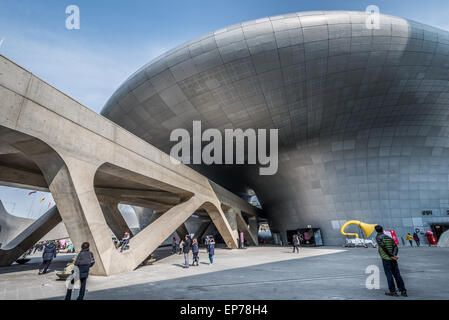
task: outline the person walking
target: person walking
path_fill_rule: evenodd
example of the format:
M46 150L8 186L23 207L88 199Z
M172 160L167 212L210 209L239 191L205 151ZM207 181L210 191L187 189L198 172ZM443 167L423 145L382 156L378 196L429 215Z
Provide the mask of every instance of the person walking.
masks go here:
M407 295L406 289L402 277L401 277L397 260L398 260L398 247L392 238L383 233L383 227L379 225L376 225L375 229L377 233L376 237L376 241L378 246L378 251L383 263L384 271L388 282L389 292L385 292L386 295L391 296L398 296L396 290L395 281L400 292L402 296L406 297Z
M292 241L293 247L293 254L296 250L298 254L299 252L299 242L300 242L299 238L297 234L294 234L293 237Z
M33 255L36 251L40 251L38 252L42 251L42 245L43 247L42 243L44 242L38 242L35 246L35 248L33 252Z
M39 269L39 275L48 273L47 272L47 270L50 265L52 261L56 256L56 246L53 242L49 241L48 241L44 249L42 259L43 257L43 261Z
M193 265L194 267L196 262L196 266L199 266L199 249L198 240L195 238L194 237L192 244L193 262L192 266Z
M205 243L207 249L207 253L209 251L210 239L209 235L206 235L204 243Z
M125 251L127 246L128 246L130 238L130 234L129 232L125 232L123 237L122 240L123 241L121 246L120 251L121 253L124 249Z
M412 248L413 246L413 237L409 234L411 233L407 233L406 240L409 241L410 244Z
M178 253L177 252L178 242L176 237L173 237L172 244L172 254Z
M215 240L211 237L210 239L209 237L209 241L208 252L209 256L210 264L213 264L213 260L215 245Z
M85 292L87 280L89 273L89 269L95 264L95 260L92 252L88 251L90 246L89 242L84 242L81 247L81 251L78 255L75 261L74 265L78 267L80 283L81 283L80 288L79 294L77 300L83 300ZM67 290L65 300L71 300L72 290L70 287ZM74 279L72 279L71 282L72 286L74 283Z
M185 239L183 242L183 247L182 249L184 254L185 264L185 268L189 268L189 257L188 257L190 249L191 249L191 240L188 234L187 236L186 234Z
M418 248L420 245L420 240L418 235L416 231L415 233L414 231L413 238Z

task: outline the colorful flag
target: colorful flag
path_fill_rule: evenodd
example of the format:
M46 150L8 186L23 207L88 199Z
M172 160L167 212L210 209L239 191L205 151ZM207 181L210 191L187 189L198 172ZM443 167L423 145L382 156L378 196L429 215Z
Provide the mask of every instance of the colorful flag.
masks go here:
M32 191L27 194L30 195L37 192L38 191Z
M45 200L45 196L44 196L40 199L40 203L41 203Z

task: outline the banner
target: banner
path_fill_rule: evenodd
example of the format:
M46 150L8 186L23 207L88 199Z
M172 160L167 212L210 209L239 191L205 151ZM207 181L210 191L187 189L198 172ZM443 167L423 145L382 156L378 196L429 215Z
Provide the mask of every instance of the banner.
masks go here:
M395 230L384 230L384 233L392 238L396 244L397 245L399 245L399 243Z

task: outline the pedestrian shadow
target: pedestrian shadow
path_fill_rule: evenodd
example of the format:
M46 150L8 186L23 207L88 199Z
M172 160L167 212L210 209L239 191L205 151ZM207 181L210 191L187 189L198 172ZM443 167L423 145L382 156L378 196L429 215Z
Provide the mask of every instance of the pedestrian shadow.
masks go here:
M199 264L210 265L210 263L204 262L200 262L201 263Z
M176 263L178 264L173 264L171 265L179 267L183 268L186 266L183 264Z

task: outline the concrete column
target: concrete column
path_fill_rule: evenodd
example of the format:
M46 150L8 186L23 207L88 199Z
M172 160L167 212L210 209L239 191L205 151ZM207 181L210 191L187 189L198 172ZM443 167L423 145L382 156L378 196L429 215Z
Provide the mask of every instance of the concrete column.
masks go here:
M194 234L197 239L200 239L204 234L208 228L211 224L211 221L207 220L208 221L203 221Z
M53 207L35 221L6 245L0 249L0 266L8 266L11 264L30 248L44 236L61 222L61 217L57 208L58 207Z
M257 246L258 244L258 233L259 227L257 217L253 216L248 219L249 221L249 231L251 234L254 239L255 237L256 243Z
M133 263L137 266L166 239L186 220L190 217L191 213L195 211L201 205L201 201L194 196L190 199L168 210L130 240L130 250L123 252L124 259L134 259Z
M238 247L239 240L238 229L236 217L236 212L231 208L225 208L224 211L225 216L227 220L232 231L233 237L235 240Z
M114 201L114 200L104 196L98 196L100 203L101 208L108 226L117 238L117 239L121 239L125 232L129 232L132 238L133 234L127 224L121 213L118 208L118 202Z
M187 229L185 225L185 223L182 223L176 230L176 232L181 239L185 239L185 236L188 235L189 235L189 231Z
M257 236L256 236L251 232L242 215L240 212L238 212L236 213L236 217L237 225L240 232L241 230L244 234L245 239L248 241L248 244L257 246L258 245Z
M54 166L53 172L44 171L44 175L49 183L49 187L55 200L67 229L69 235L77 250L80 248L82 243L86 241L90 242L90 249L94 254L96 262L92 269L92 274L97 275L108 275L114 273L113 270L127 271L126 263L123 263L112 241L111 234L100 206L93 183L97 167L81 160L68 157L65 159L65 164L61 163L59 167Z
M235 209L230 208L225 210L224 209L224 213L227 220L230 226L233 231L237 232L237 227L236 214L234 210Z

